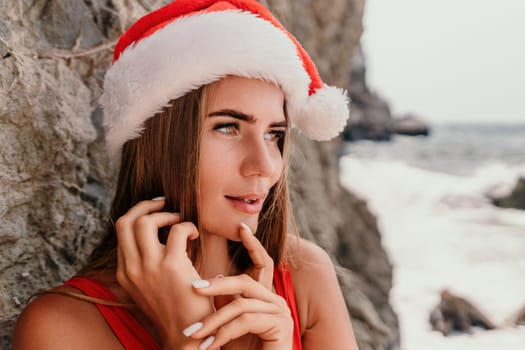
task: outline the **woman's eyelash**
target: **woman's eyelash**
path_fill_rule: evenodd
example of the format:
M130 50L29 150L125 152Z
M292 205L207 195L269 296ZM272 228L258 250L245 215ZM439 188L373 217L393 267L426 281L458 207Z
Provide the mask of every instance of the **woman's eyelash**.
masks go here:
M269 140L279 141L284 139L286 132L285 130L272 130L267 133L270 137Z
M230 122L226 123L219 123L214 126L213 129L218 131L224 134L233 134L239 131L239 124L234 122ZM284 139L286 134L286 130L271 130L266 132L264 138L269 141L279 141Z
M236 123L219 123L212 128L215 130L217 130L223 133L228 134L236 131L239 129L239 125Z

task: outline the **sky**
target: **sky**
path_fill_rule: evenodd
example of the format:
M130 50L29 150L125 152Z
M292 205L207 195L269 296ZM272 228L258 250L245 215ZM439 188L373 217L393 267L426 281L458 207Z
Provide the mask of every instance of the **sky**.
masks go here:
M433 124L452 122L469 123L525 123L525 0L366 0L363 37L362 42L367 62L367 80L369 87L386 99L395 115L414 113Z

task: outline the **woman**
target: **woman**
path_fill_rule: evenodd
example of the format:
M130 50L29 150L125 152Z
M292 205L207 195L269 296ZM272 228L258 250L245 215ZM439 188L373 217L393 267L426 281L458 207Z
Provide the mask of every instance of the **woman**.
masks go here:
M119 178L111 210L108 233L79 275L33 301L18 319L13 340L14 349L94 349L357 349L356 343L330 258L318 247L290 234L295 232L286 181L289 157L290 129L293 125L313 139L326 139L334 136L343 128L348 114L345 92L323 84L311 60L299 44L266 9L254 1L244 0L219 1L190 1L178 0L142 18L123 35L115 49L115 59L105 78L102 102L105 115L106 138L109 156L120 167Z

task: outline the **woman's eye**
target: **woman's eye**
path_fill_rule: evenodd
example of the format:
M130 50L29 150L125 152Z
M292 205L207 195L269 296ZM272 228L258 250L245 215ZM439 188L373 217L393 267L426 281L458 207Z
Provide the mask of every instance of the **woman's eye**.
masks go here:
M229 123L225 124L219 124L214 127L214 130L216 130L226 135L234 135L238 130L238 125L235 123Z
M284 139L285 135L286 132L283 130L274 130L267 132L264 137L266 139L264 140L273 141L279 141Z

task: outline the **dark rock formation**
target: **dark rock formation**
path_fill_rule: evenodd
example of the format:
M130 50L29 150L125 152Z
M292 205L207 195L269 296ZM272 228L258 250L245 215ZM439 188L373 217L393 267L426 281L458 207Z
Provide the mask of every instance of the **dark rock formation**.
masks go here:
M351 117L343 134L344 139L348 141L355 141L364 139L380 141L388 141L391 137L390 125L392 117L388 104L379 96L368 88L366 81L366 66L365 57L360 45L352 60L351 77L351 84L348 90L352 101L352 108Z
M428 136L430 133L430 129L428 125L419 117L410 113L399 118L395 118L391 120L389 128L392 133L401 135L410 136Z
M101 235L103 219L110 199L114 177L104 153L101 124L101 113L97 105L104 73L111 61L112 48L118 35L142 14L162 5L167 0L96 0L88 1L66 0L19 0L14 7L10 2L0 2L0 131L3 145L0 149L0 308L0 349L7 349L14 321L30 295L59 283L72 276L83 263ZM361 350L400 348L397 318L388 302L392 279L392 268L383 249L375 218L369 212L364 202L342 188L339 182L336 155L339 146L338 142L317 144L299 137L290 180L295 211L302 234L325 248L339 266L338 273ZM343 86L348 85L350 63L361 35L364 0L309 1L305 0L269 0L265 2L301 40L318 64L321 74L327 82Z
M460 332L465 332L470 333L473 326L479 327L488 330L497 328L493 322L488 319L479 309L470 302L463 298L453 294L447 290L441 291L441 298L440 303L430 312L430 322L433 329L439 331L446 336L455 331Z
M430 131L430 127L420 118L411 114L406 115L396 118L392 115L388 103L375 92L370 90L366 81L366 58L360 45L352 60L351 77L351 84L348 91L352 100L352 110L351 117L343 134L344 139L348 141L366 140L385 141L389 141L394 133L409 136L429 135Z
M292 164L292 173L290 177L291 195L300 231L302 236L315 242L324 248L333 256L336 263L342 267L337 269L360 349L399 349L399 337L397 317L389 304L388 295L392 285L392 267L381 245L381 238L377 226L376 218L370 213L365 202L341 187L338 179L339 175L336 163L335 151L339 146L335 143L325 143L317 144L302 137L296 137L295 159Z
M493 198L492 201L496 206L504 208L514 208L518 209L525 210L525 177L521 177L517 182L514 188L511 193L507 196L499 198Z
M512 317L511 322L512 324L518 326L525 326L525 305Z

